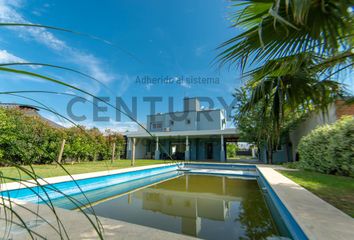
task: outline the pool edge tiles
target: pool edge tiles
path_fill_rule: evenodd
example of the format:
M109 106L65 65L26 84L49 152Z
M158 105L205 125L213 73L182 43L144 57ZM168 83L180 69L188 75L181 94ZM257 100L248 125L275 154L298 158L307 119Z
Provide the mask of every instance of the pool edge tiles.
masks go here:
M53 178L44 179L46 184L40 186L36 185L32 185L26 188L26 183L22 184L22 188L16 188L12 189L2 188L1 196L6 197L10 196L13 199L36 203L38 202L38 198L37 194L43 192L44 188L52 199L63 197L62 193L69 195L93 190L113 185L127 182L153 176L156 175L177 170L177 164L166 164L162 165L151 167L150 166L133 168L123 171L111 171L99 172L88 174L81 174L72 176L75 180L74 182L70 176L56 177L52 182ZM80 188L76 186L79 184ZM17 183L18 186L21 183ZM62 181L57 181L61 179Z
M259 173L264 177L265 181L270 187L266 189L274 194L296 222L305 235L309 239L328 239L343 240L352 239L354 235L354 219L339 210L302 187L283 175L268 166L257 166Z
M269 208L272 213L272 215L279 215L280 219L277 220L280 221L276 224L281 227L283 224L285 229L282 231L287 231L291 236L295 240L305 240L309 238L306 235L303 230L286 207L282 201L272 188L270 184L266 179L261 171L257 167L258 177L258 183L263 191ZM275 221L278 217L274 216Z
M50 184L61 183L76 180L74 181L85 179L98 177L123 173L129 172L133 172L141 170L145 170L154 168L165 167L173 167L178 168L178 163L165 163L163 164L157 164L145 166L133 167L119 169L102 171L93 172L77 174L70 175L72 176L67 175L38 179L37 180L40 185L45 185ZM38 185L35 180L29 180L25 181L17 182L4 183L0 184L1 191L7 191L24 188L37 186Z
M239 167L243 168L248 167L256 168L261 173L265 180L270 186L266 189L271 189L298 224L309 239L350 239L354 234L353 228L354 224L354 220L337 209L317 197L279 173L272 169L272 166L266 166L244 165L232 164L231 168L235 168ZM183 166L183 162L178 164L163 164L132 168L123 169L92 173L73 175L76 180L80 179L91 178L100 176L131 172L143 169L157 168L163 166L172 166L177 169L179 166ZM55 183L72 180L69 176L44 179L50 183ZM19 183L6 183L7 187L2 187L1 190L17 189L21 186ZM214 164L202 163L201 165L210 167L213 165L217 165L219 167L224 167L228 164ZM306 202L308 198L310 201Z
M104 230L103 232L104 238L108 240L125 239L140 239L142 235L147 239L170 240L194 239L196 238L148 227L112 219L101 217L98 218ZM99 239L96 231L92 224L86 216L79 212L55 207L56 214L60 215L60 221L61 225L69 235L71 239ZM27 224L33 223L33 219L38 219L38 215L45 219L49 222L53 224L57 222L57 215L53 214L53 210L46 205L41 205L30 203L24 203L20 201L20 203L12 203L12 207L15 208L17 216L13 216L13 221L19 222L18 216ZM28 232L18 228L12 227L10 233L8 233L9 227L6 228L7 224L3 217L4 212L0 210L0 235L4 237L6 233L13 240L32 239ZM29 228L46 239L62 239L56 230L43 222L39 221L37 225ZM93 220L96 227L98 226L95 219L92 217Z

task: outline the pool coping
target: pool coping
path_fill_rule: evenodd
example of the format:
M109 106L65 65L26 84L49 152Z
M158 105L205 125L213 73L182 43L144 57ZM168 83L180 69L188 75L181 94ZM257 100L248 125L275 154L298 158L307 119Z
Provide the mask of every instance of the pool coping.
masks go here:
M308 239L331 239L342 240L352 239L354 235L354 219L315 195L275 170L270 167L264 166L257 166L258 171L260 172L276 195L280 199L282 203L305 234Z
M339 210L278 172L274 170L272 166L263 165L245 164L202 163L198 162L202 165L216 166L232 166L244 168L254 168L266 181L270 192L274 192L275 196L280 199L280 205L284 205L289 214L299 226L306 236L305 238L300 235L297 239L332 239L340 240L351 239L354 235L354 219ZM170 163L166 164L158 164L146 166L126 168L123 169L77 174L71 176L62 176L49 178L45 178L44 181L40 180L39 182L44 184L49 183L51 184L60 182L71 181L73 177L76 180L91 178L109 175L136 171L167 166L179 165L176 163ZM37 184L24 182L16 183L6 183L0 185L1 190L8 190L17 189L30 186ZM168 234L161 233L161 238L168 239L175 239L175 237L170 238ZM59 208L58 209L59 212L65 211L65 215L70 215L71 211ZM145 231L157 231L157 229L141 226L145 229L151 229ZM42 209L44 205L38 205L30 203L24 205L34 205ZM140 225L133 224L135 227L140 229ZM75 224L82 226L82 223L77 222ZM188 236L176 234L178 236L186 237ZM121 220L116 223L122 225ZM191 162L191 164L199 164L196 162ZM115 221L117 220L109 219L107 221Z
M133 167L111 170L92 172L86 173L74 174L70 176L68 175L60 176L38 179L37 180L40 185L52 184L70 181L75 180L80 180L90 178L100 177L122 173L131 172L142 170L167 166L171 166L178 165L175 163L165 163L163 164L156 164L145 166ZM2 191L18 189L29 187L34 187L39 185L33 180L24 180L26 181L14 182L0 184L0 190Z
M141 239L143 235L145 239L169 240L196 239L196 238L189 236L162 230L145 226L107 218L99 217L98 218L104 230L103 233L104 239L114 240L119 239ZM56 213L68 234L70 239L100 239L97 233L94 229L88 218L86 217L80 212L59 208L55 208ZM16 201L16 204L12 203L14 208L16 209L16 213L20 215L23 221L27 224L32 223L39 217L20 207L25 207L36 213L58 229L56 217L51 209L46 205L39 205L26 202ZM46 223L42 221L36 225L29 228L47 239L61 239L59 234ZM8 239L16 240L31 239L28 233L24 230L16 228L15 224L13 224L10 234L8 235ZM3 219L3 210L0 213L0 233L3 237L5 223ZM97 225L94 215L88 215L93 222ZM13 221L17 223L22 224L16 216L14 216ZM65 234L63 239L67 239Z
M199 163L200 165L211 166L231 166L243 168L253 168L258 171L259 181L265 181L265 186L279 212L285 220L288 225L287 227L295 239L328 239L345 240L354 238L354 219L340 210L318 197L314 194L275 170L281 167L263 164L243 164L237 163L233 164L215 163ZM191 164L198 164L198 162L191 162Z
M105 239L139 239L143 236L148 239L197 239L189 236L162 230L145 226L107 218L102 217L98 217L103 226ZM81 212L55 207L55 211L58 215L69 235L73 239L98 239L98 236L88 219ZM12 205L16 210L16 212L27 224L37 218L33 213L34 212L54 225L58 222L53 212L46 204L36 204L15 199L12 199ZM38 182L44 185L49 183L51 184L72 181L72 178L78 180L103 176L149 169L176 165L174 162L167 164L156 164L147 166L133 167L122 169L94 172L89 173L77 174L71 176L62 176L46 178ZM30 228L48 238L53 239L60 239L59 235L50 227L46 224L42 224ZM27 186L37 186L32 179L31 183L25 182L1 184L1 190L11 190L23 188ZM25 231L12 231L9 235L11 239L29 239L29 234ZM4 211L0 211L0 234L2 234L4 230L1 226L5 226L4 217ZM14 215L14 221L21 224L21 221ZM0 202L9 204L7 199L3 198ZM23 208L31 209L32 213ZM89 214L92 220L94 216Z

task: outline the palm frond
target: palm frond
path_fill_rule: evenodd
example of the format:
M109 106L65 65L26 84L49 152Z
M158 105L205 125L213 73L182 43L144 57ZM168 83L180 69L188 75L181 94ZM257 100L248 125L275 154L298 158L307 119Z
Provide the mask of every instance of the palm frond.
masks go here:
M257 9L259 2L250 0L242 7L247 8L243 11L238 8L237 13L242 15L237 17L233 26L242 28L247 27L242 33L220 45L221 52L217 57L221 65L228 63L237 65L243 70L251 58L253 62L261 62L310 51L318 55L330 55L336 52L340 49L347 49L352 42L353 27L351 21L352 15L346 10L354 4L349 0L342 1L328 0L319 1L311 0L302 1L298 0L288 0L266 1L269 7L268 11L252 11L247 9Z

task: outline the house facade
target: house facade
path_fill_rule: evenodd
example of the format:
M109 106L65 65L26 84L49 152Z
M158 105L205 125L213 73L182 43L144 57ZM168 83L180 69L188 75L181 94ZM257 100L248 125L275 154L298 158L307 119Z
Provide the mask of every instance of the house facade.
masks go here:
M201 108L198 98L185 98L183 111L156 114L147 116L147 129L150 133L143 131L132 132L126 133L127 141L127 157L139 159L165 159L186 160L220 161L222 162L226 160L226 152L225 150L227 141L235 141L237 134L235 128L226 128L226 121L225 110L221 109L205 109Z
M319 112L312 113L307 119L302 122L294 129L289 133L289 140L291 144L291 153L290 157L292 161L298 159L297 155L298 153L298 146L302 137L308 134L317 127L323 125L327 124L331 124L335 122L344 116L354 116L354 103L347 103L343 100L336 100L335 102L329 105L326 114Z
M281 148L273 153L272 163L277 163L297 161L299 157L298 154L298 146L300 142L301 138L307 135L313 130L318 127L327 124L332 124L344 116L354 116L354 103L347 103L343 100L337 100L328 106L326 113L318 112L312 112L306 119L299 123L298 123L296 127L289 131L287 138L280 147ZM266 149L264 147L260 154L260 160L266 163L267 161Z

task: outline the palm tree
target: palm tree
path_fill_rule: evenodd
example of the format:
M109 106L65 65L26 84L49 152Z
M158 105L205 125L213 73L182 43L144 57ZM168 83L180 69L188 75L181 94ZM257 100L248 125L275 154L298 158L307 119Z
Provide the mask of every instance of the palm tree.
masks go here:
M354 55L353 51L353 36L354 32L352 16L352 11L354 4L354 0L303 0L299 1L295 0L233 0L236 11L232 16L233 27L238 27L244 29L242 33L223 43L220 47L223 51L219 55L219 59L222 64L229 63L235 63L243 69L250 64L265 62L269 60L306 52L310 52L323 57L330 57L331 62L343 61L343 57L352 59Z
M315 63L311 55L305 54L297 56L286 57L281 59L268 61L264 66L251 72L252 76L251 80L247 82L247 86L251 91L248 99L241 110L241 115L255 110L256 109L260 110L260 118L265 120L265 126L259 129L267 128L265 135L268 136L267 141L269 156L271 160L271 152L269 149L273 149L278 145L281 131L288 122L287 119L296 120L295 112L301 112L306 113L319 108L324 114L327 110L328 104L344 94L344 90L338 82L330 80L319 81L317 76L314 72L310 70ZM269 126L269 122L273 123Z
M248 98L238 114L246 116L256 110L262 126L257 128L259 139L263 139L268 145L268 159L271 160L272 151L278 143L285 122L297 111L307 112L315 108L325 111L328 104L343 92L339 83L330 80L334 75L353 66L354 55L352 38L354 31L351 11L354 1L350 0L339 1L335 0L248 0L242 1L234 0L236 11L232 16L233 26L244 29L242 33L227 41L220 46L222 52L217 56L221 64L235 64L244 72L247 79L246 87L248 91Z

